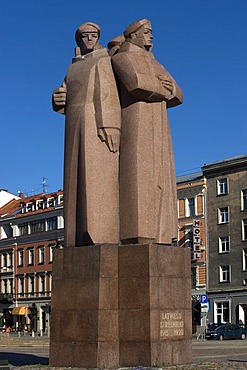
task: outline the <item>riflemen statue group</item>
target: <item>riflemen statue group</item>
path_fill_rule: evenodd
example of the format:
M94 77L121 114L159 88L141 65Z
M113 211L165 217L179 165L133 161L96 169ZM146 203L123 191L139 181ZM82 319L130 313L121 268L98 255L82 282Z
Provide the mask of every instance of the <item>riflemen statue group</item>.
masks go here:
M181 89L169 73L154 57L152 50L152 28L149 20L141 19L128 26L122 35L111 40L108 45L109 50L99 45L100 27L93 22L86 22L77 29L75 36L77 45L72 63L61 86L53 91L53 109L57 112L66 115L65 136L64 185L65 247L101 244L128 244L152 242L171 246L177 235L176 184L171 136L167 114L167 108L181 104L183 98Z

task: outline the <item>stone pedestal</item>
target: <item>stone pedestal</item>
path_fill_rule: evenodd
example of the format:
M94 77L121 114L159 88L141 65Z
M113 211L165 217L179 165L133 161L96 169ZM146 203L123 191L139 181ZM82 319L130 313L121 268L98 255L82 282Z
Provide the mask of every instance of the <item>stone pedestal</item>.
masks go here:
M99 368L113 368L129 366L158 366L188 363L192 362L191 322L190 251L186 249L152 244L119 246L113 245L105 245L85 247L73 247L55 250L53 266L53 282L51 316L51 329L50 362L51 366L67 366Z

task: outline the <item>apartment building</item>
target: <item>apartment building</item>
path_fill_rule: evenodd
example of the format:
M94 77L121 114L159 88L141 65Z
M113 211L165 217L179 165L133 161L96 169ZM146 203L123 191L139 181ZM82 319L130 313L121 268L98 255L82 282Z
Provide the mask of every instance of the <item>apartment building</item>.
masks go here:
M63 230L64 226L63 217L63 192L59 191L51 194L40 194L29 197L22 197L18 199L13 199L2 207L0 209L0 284L1 288L0 305L0 313L2 324L6 330L24 330L38 332L41 334L49 331L49 320L52 278L52 261L53 249L62 246L63 240Z
M209 320L216 323L229 322L237 323L240 322L247 324L247 156L243 155L208 164L203 166L202 169L207 182L207 202L208 258L208 292L210 303Z
M200 298L201 295L206 293L206 243L205 220L205 201L206 181L201 172L194 173L177 177L178 218L178 245L181 247L191 248L191 274L192 296L192 319L194 332L196 330L196 326L203 324L204 315L201 311Z

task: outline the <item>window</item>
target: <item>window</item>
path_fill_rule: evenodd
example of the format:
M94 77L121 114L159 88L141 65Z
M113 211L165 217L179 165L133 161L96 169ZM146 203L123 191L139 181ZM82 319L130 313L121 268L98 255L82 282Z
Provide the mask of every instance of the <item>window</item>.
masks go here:
M19 250L18 251L18 266L21 267L24 265L24 251L25 250L21 249Z
M223 266L219 266L219 281L222 282L230 282L230 265L227 265Z
M13 278L10 278L9 281L10 293L13 294Z
M34 276L29 276L29 283L28 281L29 285L29 294L33 296L35 292L35 283Z
M243 219L245 220L242 220L242 240L247 240L247 219Z
M45 231L45 221L43 218L42 220L38 220L30 222L30 231L31 235L33 233L37 233Z
M63 202L63 195L59 195L58 198L58 204L61 204L62 206Z
M39 253L39 264L44 264L45 260L45 251L44 246L40 246L38 247Z
M47 276L48 280L48 291L51 295L52 287L52 274L50 273L49 272Z
M55 205L55 201L54 198L48 198L47 201L47 206L49 207L53 207Z
M217 194L219 195L228 194L228 179L226 178L221 179L217 180Z
M8 267L13 267L13 252L9 252L8 255L9 260L9 264Z
M36 209L38 210L43 209L44 204L43 200L37 200L36 205Z
M26 206L26 210L27 212L32 211L33 206L32 203L27 203Z
M1 268L2 272L10 272L10 271L13 266L13 256L12 251L8 252L3 252L1 255Z
M7 253L3 253L2 256L2 267L7 267Z
M221 302L215 302L215 314L216 318L215 322L218 323L225 323L230 322L230 306L229 301L225 301Z
M49 261L52 262L53 260L53 256L54 250L56 247L56 245L54 244L50 245L49 246L49 254L50 256Z
M243 270L246 271L247 269L247 249L243 249L242 252L243 267Z
M28 233L28 224L26 221L25 223L19 224L19 231L20 235L27 235Z
M48 218L47 221L47 231L54 230L58 229L57 228L57 217L50 217L52 218Z
M195 208L195 199L194 197L192 198L187 198L185 201L185 216L188 217L192 217L196 215Z
M184 246L188 248L193 248L193 232L191 227L185 229L184 240Z
M24 294L24 277L19 277L18 282L18 287L19 295L23 296Z
M28 261L29 265L34 265L34 248L30 248L29 250L28 248Z
M8 292L8 283L7 279L4 279L3 282L3 286L4 284L3 289L3 293L7 294Z
M247 189L243 190L241 192L241 210L247 210Z
M220 224L223 223L228 223L229 219L229 212L228 207L223 207L225 208L219 208L218 211L218 221Z
M220 237L219 240L219 253L226 253L230 251L230 240L229 236L224 236L226 237Z
M40 275L39 278L39 293L42 295L46 294L45 293L45 275Z
M192 288L195 288L197 284L197 269L196 267L192 267L191 270L191 280Z

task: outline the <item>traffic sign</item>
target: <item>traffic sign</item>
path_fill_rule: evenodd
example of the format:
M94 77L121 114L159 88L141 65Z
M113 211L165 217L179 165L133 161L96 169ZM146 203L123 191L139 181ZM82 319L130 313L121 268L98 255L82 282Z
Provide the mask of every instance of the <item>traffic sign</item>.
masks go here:
M201 313L208 313L209 311L209 303L205 303L201 304Z
M207 294L204 294L200 295L200 302L201 304L205 304L208 303L208 295Z

